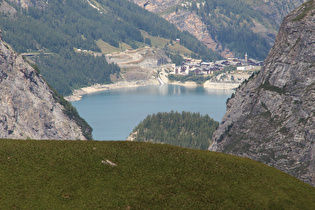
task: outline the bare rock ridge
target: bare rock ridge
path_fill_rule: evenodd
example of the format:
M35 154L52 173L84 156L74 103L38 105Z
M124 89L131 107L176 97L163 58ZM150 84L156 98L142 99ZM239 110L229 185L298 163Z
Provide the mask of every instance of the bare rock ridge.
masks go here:
M63 100L58 97L32 67L28 63L24 61L23 57L14 52L9 45L2 41L1 32L0 33L0 138L17 139L37 139L68 140L84 140L92 138L91 129L81 117L81 126L79 126L76 120L65 114L68 110L59 102Z
M315 4L312 0L303 4L285 17L281 26L274 45L269 53L259 74L254 76L238 88L235 94L227 103L227 111L213 137L214 141L210 145L209 150L223 152L243 156L266 163L296 177L305 182L315 186L315 164L314 160L315 152L314 144L315 140Z

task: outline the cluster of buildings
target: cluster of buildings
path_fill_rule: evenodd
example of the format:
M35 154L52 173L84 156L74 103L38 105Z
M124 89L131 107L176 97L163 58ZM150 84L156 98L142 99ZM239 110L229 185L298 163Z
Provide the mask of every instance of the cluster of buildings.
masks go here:
M175 69L174 74L183 75L193 74L200 75L206 75L213 74L218 71L222 71L226 66L232 66L237 67L237 70L242 71L247 71L257 67L262 66L263 62L264 61L258 61L254 59L248 59L248 56L246 52L244 59L233 58L229 58L226 60L221 60L214 62L202 62L202 60L199 60L187 58L185 60L181 66L176 66Z

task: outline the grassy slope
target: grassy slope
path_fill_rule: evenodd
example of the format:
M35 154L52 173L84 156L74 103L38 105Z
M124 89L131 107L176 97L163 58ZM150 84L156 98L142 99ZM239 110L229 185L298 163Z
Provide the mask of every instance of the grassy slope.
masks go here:
M152 36L150 35L146 32L142 30L141 29L141 33L144 38L149 38L151 41L151 45L161 49L165 47L165 45L167 45L171 51L176 52L178 51L181 55L186 56L190 56L193 52L188 49L182 45L178 44L180 43L175 43L172 45L170 45L171 41L170 39L166 39L161 37Z
M126 208L149 209L181 208L188 209L215 209L219 208L244 209L284 208L289 209L311 209L315 203L315 188L273 168L251 160L219 153L181 148L175 146L130 142L33 141L0 140L0 209L10 209L15 207L25 209L77 209L114 208L122 209ZM101 162L107 159L115 163L118 167L112 167Z
M103 41L103 40L100 39L96 41L97 46L100 48L102 53L105 54L116 52L121 52L122 50L113 46L112 46L108 43Z

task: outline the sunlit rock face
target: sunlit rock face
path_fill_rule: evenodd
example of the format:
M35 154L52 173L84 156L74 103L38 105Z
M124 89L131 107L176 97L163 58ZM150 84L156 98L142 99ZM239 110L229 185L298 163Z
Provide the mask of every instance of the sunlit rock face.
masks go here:
M261 71L247 82L240 86L233 97L227 103L227 111L218 129L214 134L214 141L210 145L209 150L223 152L248 157L266 163L294 176L314 186L315 182L315 165L314 160L315 150L314 146L315 136L315 38L315 16L314 1L309 1L289 14L283 21L274 45L265 61Z
M64 113L65 108L56 100L53 92L39 75L23 58L12 50L9 45L0 39L0 139L8 138L9 139L49 139L56 140L60 139L65 140L86 140L79 126Z

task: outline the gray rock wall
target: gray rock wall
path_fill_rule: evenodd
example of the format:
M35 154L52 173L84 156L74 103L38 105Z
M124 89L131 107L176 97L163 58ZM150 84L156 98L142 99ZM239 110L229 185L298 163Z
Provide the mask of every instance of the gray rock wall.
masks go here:
M314 144L315 138L315 17L314 0L304 4L285 18L282 24L274 45L269 54L260 73L241 86L236 92L235 97L229 100L227 106L227 111L218 129L214 135L214 141L210 145L209 150L223 152L248 157L260 161L277 168L315 186L315 164L314 160L315 152Z
M4 42L0 39L0 138L19 139L47 139L78 140L82 140L86 139L83 135L79 126L74 121L69 119L63 112L64 108L61 104L57 103L53 96L53 92L44 81L27 62L24 61L23 58L12 50L9 45Z

